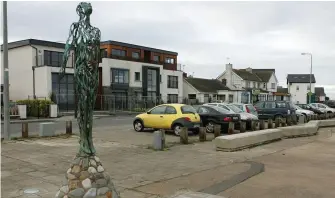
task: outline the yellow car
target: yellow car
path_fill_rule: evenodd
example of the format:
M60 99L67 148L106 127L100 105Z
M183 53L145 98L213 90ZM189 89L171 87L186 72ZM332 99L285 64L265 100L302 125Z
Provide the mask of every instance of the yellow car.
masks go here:
M140 114L136 116L133 122L134 130L138 132L143 131L144 128L165 129L172 129L176 135L180 135L181 127L186 127L190 130L196 130L197 133L200 126L201 126L201 122L200 117L196 112L196 110L191 106L183 104L162 104L164 105L159 105L149 110L148 112Z

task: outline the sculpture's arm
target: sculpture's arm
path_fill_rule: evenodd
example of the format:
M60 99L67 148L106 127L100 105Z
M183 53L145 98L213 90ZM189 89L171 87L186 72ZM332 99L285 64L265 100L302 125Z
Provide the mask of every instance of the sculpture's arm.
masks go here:
M65 50L63 56L61 67L60 75L60 79L62 79L64 77L65 73L65 69L67 64L71 49L75 44L75 40L77 33L78 28L77 27L76 23L73 23L70 28L70 31L69 36L66 42Z

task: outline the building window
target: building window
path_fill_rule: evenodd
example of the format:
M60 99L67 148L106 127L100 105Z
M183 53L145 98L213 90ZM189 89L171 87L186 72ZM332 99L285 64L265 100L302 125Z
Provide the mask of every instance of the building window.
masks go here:
M250 82L248 81L246 81L246 87L249 88L250 86Z
M113 69L111 70L112 74L112 83L121 84L125 84L129 83L129 72L128 70L120 69Z
M147 92L148 99L150 100L150 99L154 101L155 99L156 101L157 95L157 71L153 69L148 69L147 80L148 87L147 88L148 91Z
M256 88L260 88L261 86L260 82L259 84L258 82L258 87Z
M51 51L44 50L44 64L48 66L61 67L63 59L63 52L59 52Z
M168 94L168 98L167 102L170 103L178 103L178 95L176 94Z
M266 89L266 83L263 83L263 88Z
M229 94L229 103L232 103L233 101L233 95Z
M196 94L188 94L188 99L196 99Z
M174 64L174 59L172 58L167 57L166 59L165 57L165 63Z
M256 82L253 82L253 88L256 88Z
M113 49L112 50L112 55L118 56L122 56L122 57L126 56L126 51L125 50Z
M310 85L307 85L307 90L310 91Z
M178 76L170 76L169 74L168 79L168 88L174 88L178 89Z
M140 57L140 53L138 52L132 52L132 58L137 59L141 58Z
M156 55L153 56L153 61L158 62L159 62L160 58L160 56Z
M296 89L298 92L299 90L299 86L297 84Z
M135 72L135 81L140 81L140 72Z
M275 89L275 83L271 83L271 88L274 89Z

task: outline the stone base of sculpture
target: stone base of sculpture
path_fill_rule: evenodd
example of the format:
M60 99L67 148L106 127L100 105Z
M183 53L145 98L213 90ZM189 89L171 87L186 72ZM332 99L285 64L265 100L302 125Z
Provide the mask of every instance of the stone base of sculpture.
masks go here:
M60 189L56 194L55 198L94 198L98 197L115 198L120 198L108 174L104 169L100 160L97 156L89 156L81 157L76 156L73 161L70 168L66 172L64 180Z

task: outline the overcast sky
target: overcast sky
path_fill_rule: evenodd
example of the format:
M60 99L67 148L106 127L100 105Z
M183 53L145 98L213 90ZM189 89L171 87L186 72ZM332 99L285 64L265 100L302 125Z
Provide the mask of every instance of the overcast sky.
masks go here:
M277 77L281 85L286 85L286 74L291 73L309 73L310 61L308 56L302 56L300 52L311 52L313 56L313 70L318 86L325 86L326 94L335 99L335 2L197 2L92 2L93 12L91 19L92 25L100 28L102 35L102 40L113 40L179 52L178 63L184 64L186 72L197 77L210 78L215 78L225 70L228 56L234 68L245 68L249 66L253 68L275 68ZM8 25L9 41L31 38L65 42L68 35L70 24L78 19L75 8L78 2L8 2Z

